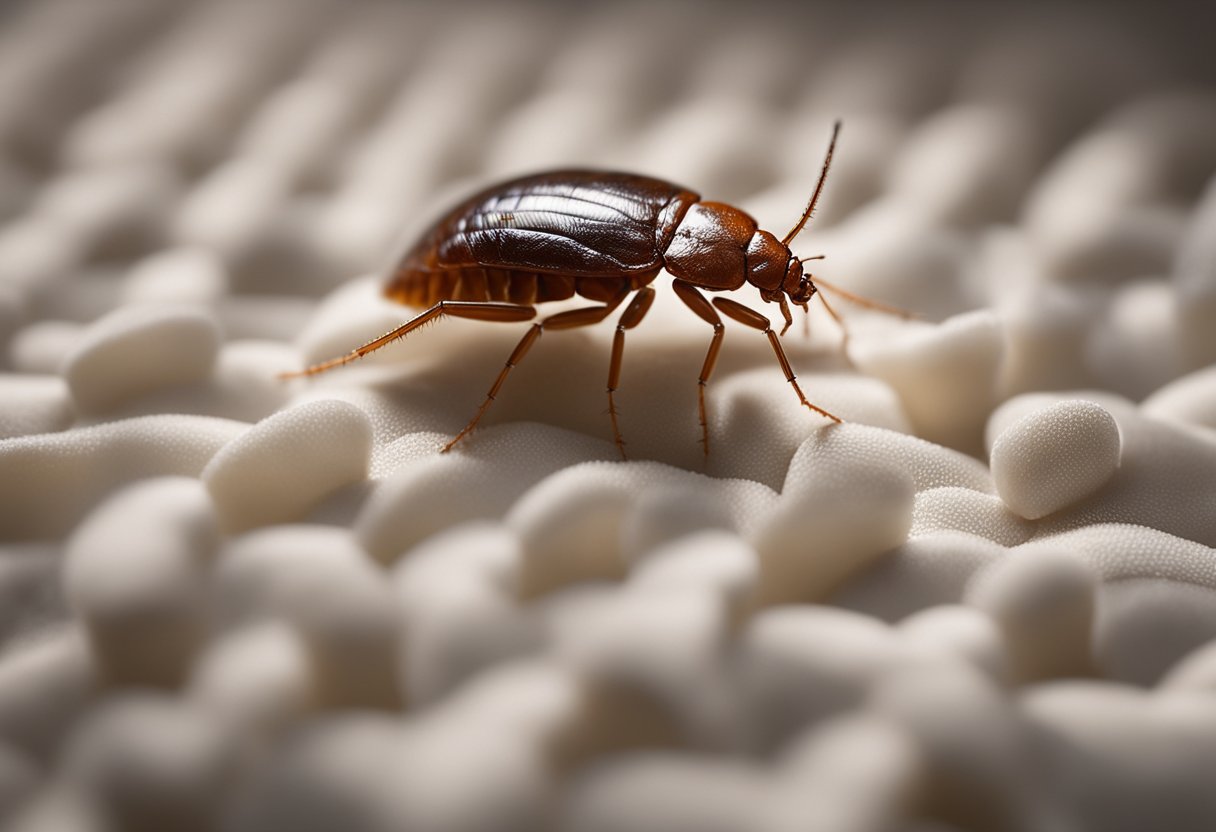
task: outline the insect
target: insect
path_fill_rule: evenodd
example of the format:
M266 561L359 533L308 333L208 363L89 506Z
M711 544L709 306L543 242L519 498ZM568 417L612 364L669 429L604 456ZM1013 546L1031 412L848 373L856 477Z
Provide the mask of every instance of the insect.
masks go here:
M509 376L544 332L599 324L624 304L616 325L607 380L608 413L616 447L626 457L614 397L619 385L626 333L642 321L654 301L653 281L664 268L673 276L673 292L714 331L698 379L698 403L702 447L710 452L704 388L712 376L725 334L721 314L763 333L801 404L835 423L841 419L807 400L768 317L726 296L708 300L703 292L731 292L749 284L757 289L763 302L777 302L784 321L782 336L792 323L789 302L805 309L821 286L853 302L899 314L907 314L844 291L804 272L804 263L821 257L796 258L788 246L809 222L824 187L841 126L836 121L816 187L799 221L781 240L761 228L749 214L723 203L700 200L699 194L669 182L633 174L583 170L557 171L523 177L489 188L464 201L432 227L399 262L384 291L390 299L427 310L397 328L343 355L285 376L311 376L347 364L445 316L493 322L520 322L535 319L538 305L579 296L595 304L550 315L534 323L517 343L470 422L442 449L446 453L475 429ZM843 322L820 292L825 308L843 328Z

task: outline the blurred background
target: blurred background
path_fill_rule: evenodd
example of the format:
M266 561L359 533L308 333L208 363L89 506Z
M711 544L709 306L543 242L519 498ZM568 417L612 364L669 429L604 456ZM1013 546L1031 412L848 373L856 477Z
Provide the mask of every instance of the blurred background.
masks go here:
M289 337L300 329L315 299L351 277L383 266L398 239L412 235L458 193L509 174L568 165L615 167L674 179L713 199L739 202L782 230L792 223L817 175L832 119L846 121L837 164L814 228L823 230L883 196L897 194L931 220L962 229L1023 221L1051 247L1061 204L1069 220L1117 202L1140 209L1151 203L1154 228L1166 228L1193 201L1211 168L1213 58L1208 13L1193 4L772 3L412 3L383 0L41 0L5 4L0 23L0 338L7 343L22 321L87 322L135 295L213 302L230 336ZM1033 185L1096 127L1099 142L1068 201L1034 193ZM1153 267L1114 250L1102 259L1141 273ZM0 363L23 370L24 359L3 349ZM1052 267L1084 269L1069 250ZM1170 187L1146 187L1145 163ZM174 252L177 279L156 276ZM932 318L952 310L923 307Z

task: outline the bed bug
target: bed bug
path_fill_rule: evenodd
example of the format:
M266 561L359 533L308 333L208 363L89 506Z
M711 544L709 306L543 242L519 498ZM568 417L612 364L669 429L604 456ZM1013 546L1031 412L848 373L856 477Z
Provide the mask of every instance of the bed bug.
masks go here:
M836 121L818 181L798 223L781 239L762 229L750 215L727 204L701 200L700 195L677 184L636 174L588 170L567 170L535 174L493 186L464 201L435 224L399 261L383 291L390 299L427 310L397 328L343 355L286 376L313 375L347 364L445 316L495 322L521 322L535 319L538 305L579 296L595 304L550 315L534 323L517 343L470 422L441 450L448 451L475 429L513 370L545 331L596 325L624 305L616 326L607 379L608 412L616 447L626 456L613 395L618 388L626 333L642 321L654 301L653 281L664 268L674 278L672 287L679 299L714 330L698 378L698 403L702 447L710 451L704 389L714 370L725 332L721 314L763 333L801 404L835 423L841 419L806 399L768 317L728 297L707 298L702 292L730 292L749 284L757 289L762 301L777 303L784 321L782 336L791 325L789 302L805 308L822 286L853 302L903 314L815 279L803 267L811 258L796 258L788 246L809 222L824 187L841 126ZM844 324L820 292L824 305L837 323Z

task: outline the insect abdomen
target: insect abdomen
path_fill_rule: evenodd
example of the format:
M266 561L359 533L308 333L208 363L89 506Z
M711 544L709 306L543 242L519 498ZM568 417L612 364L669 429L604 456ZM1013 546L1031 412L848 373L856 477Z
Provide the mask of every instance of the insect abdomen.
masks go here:
M491 188L470 198L442 219L402 258L385 294L410 305L429 305L441 299L498 300L539 303L587 294L579 288L587 280L627 280L633 284L650 281L662 266L662 256L678 224L699 195L671 183L636 175L590 171L560 171L526 177Z
M578 279L572 276L545 274L514 269L498 269L474 266L432 270L401 270L386 288L385 293L392 300L414 307L428 307L441 300L454 300L484 302L491 301L532 305L538 303L568 299L575 294Z

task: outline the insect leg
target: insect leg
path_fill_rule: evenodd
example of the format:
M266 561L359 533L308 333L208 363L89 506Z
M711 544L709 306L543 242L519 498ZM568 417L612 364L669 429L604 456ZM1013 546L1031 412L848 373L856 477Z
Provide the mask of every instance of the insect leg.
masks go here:
M535 323L524 335L513 350L489 391L485 399L468 424L449 442L441 449L445 454L465 437L474 430L495 399L511 370L520 363L531 347L546 329L569 329L598 323L608 316L628 295L629 288L621 291L606 305L575 309L549 316Z
M397 328L358 347L345 355L310 366L300 371L282 373L279 377L285 379L318 374L349 363L406 336L411 332L445 315L487 321L512 322L531 320L537 311L531 306L491 302L441 301L424 312Z
M654 289L648 286L640 289L619 319L614 338L608 379L607 392L610 418L616 445L623 459L627 458L624 448L624 442L619 428L613 393L618 389L626 330L636 327L648 312L654 300Z
M803 405L839 424L843 420L813 404L807 399L795 379L795 375L776 334L772 329L768 318L752 309L727 298L714 298L713 305L729 317L741 323L764 332L770 343L787 380L793 387Z
M709 452L708 427L705 400L705 388L715 366L724 335L724 327L719 316L713 307L694 285L677 279L673 283L673 289L679 298L696 314L715 329L698 381L698 403L704 453L707 457Z
M779 336L784 336L792 324L792 318L786 297L785 295L780 295L778 299L780 311L783 317L784 324Z

